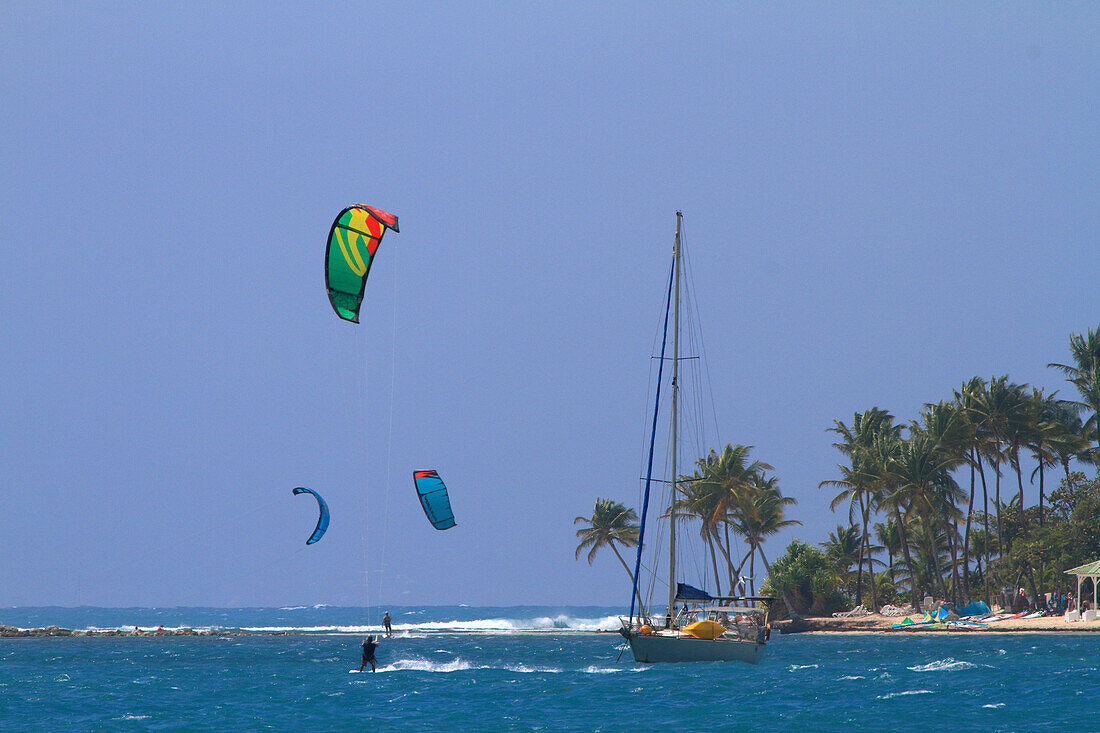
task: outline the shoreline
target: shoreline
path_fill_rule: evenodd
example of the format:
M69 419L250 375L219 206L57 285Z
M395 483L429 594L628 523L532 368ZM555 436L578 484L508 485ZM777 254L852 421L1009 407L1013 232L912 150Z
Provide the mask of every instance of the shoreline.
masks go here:
M1100 622L1067 622L1062 616L1044 617L1029 619L1006 619L989 623L983 626L954 626L943 623L892 628L892 624L902 621L905 617L884 616L880 614L869 614L864 616L835 618L831 617L805 618L800 623L786 620L774 623L772 627L784 634L804 633L815 634L840 633L862 633L867 634L898 633L912 634L929 633L955 633L960 634L983 633L1100 633ZM919 621L922 614L909 614L915 621Z
M268 636L336 636L359 637L369 634L381 636L378 631L347 631L288 629L266 630L238 628L195 629L190 627L152 629L86 629L76 630L59 627L54 625L36 628L24 628L0 625L0 638L63 638L86 637L231 637ZM573 634L617 634L617 631L574 629L520 630L480 630L420 630L410 633L396 632L391 639L454 635L461 636L481 635L486 636L498 635L505 636Z

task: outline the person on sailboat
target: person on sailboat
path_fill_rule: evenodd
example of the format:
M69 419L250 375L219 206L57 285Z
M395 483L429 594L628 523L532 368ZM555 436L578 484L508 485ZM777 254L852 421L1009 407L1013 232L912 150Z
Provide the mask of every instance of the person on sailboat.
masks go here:
M373 673L376 671L376 665L375 652L377 645L373 637L369 635L362 643L362 662L359 670L361 673L369 662Z

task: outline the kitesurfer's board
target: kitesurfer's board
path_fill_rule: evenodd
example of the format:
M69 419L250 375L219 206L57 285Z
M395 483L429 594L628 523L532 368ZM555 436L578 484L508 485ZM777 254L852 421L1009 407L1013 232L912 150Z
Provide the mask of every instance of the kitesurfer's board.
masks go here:
M947 622L949 626L966 627L984 627L988 624L972 621L959 619Z

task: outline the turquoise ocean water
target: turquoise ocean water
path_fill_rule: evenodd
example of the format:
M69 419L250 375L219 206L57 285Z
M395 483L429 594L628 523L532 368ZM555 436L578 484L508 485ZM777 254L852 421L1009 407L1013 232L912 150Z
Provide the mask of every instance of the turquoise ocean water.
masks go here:
M41 638L0 639L0 730L424 730L457 731L533 730L600 731L681 730L893 730L934 727L953 731L1100 730L1100 696L1093 691L1100 674L1100 634L774 635L762 664L638 665L615 634L594 631L614 627L615 608L391 608L396 635L380 644L378 673L358 673L359 643L384 609L301 607L278 609L0 609L0 623L30 628L53 623L70 628L232 627L305 631L287 636Z

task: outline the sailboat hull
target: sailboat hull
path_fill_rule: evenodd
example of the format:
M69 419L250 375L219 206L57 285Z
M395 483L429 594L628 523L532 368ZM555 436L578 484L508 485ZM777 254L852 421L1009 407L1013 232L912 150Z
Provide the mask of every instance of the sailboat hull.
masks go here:
M719 639L709 640L683 636L665 636L632 634L628 640L636 662L645 663L661 663L719 661L739 661L754 664L760 662L764 655L765 644L747 640Z

